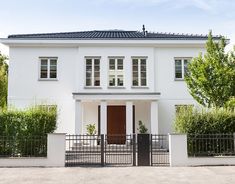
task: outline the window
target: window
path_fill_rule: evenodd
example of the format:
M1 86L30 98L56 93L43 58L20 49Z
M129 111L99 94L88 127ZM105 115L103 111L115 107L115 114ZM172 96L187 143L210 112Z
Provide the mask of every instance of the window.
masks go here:
M110 58L109 61L109 86L124 86L124 80L123 59L121 58Z
M87 58L86 61L86 86L100 86L100 59L98 58Z
M146 59L142 58L142 59L141 59L136 58L132 59L132 78L133 76L132 85L135 86L147 86L147 78L146 63Z
M57 58L40 58L40 79L57 79Z
M181 109L186 109L184 110L189 109L193 109L194 105L190 104L183 104L179 105L175 105L175 109L176 115L180 110Z
M56 113L57 107L56 105L38 105L38 108L42 110L47 112L51 112L55 111Z
M175 77L176 81L178 79L184 79L184 77L187 71L187 67L190 60L189 58L176 58L175 61Z

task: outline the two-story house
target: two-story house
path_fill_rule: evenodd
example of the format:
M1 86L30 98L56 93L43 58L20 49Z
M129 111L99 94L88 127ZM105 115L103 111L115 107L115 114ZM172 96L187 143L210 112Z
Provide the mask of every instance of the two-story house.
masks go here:
M207 36L164 33L151 33L144 30L142 31L134 31L112 30L56 33L11 35L7 38L0 41L10 47L8 104L19 108L23 108L34 105L48 105L48 109L56 105L58 113L58 132L86 134L86 124L95 124L98 133L119 134L129 134L137 131L139 120L145 124L149 133L158 134L165 134L173 131L173 123L177 105L197 105L189 93L184 79L184 75L191 58L197 56L200 52L204 53ZM213 38L218 41L219 36Z

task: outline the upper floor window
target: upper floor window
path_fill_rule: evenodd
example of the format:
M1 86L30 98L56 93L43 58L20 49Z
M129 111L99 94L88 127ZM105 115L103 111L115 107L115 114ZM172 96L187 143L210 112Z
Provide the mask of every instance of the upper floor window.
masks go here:
M194 106L193 104L178 104L180 105L175 105L175 110L176 114L180 112L180 110L192 110Z
M123 58L109 58L109 86L114 86L118 87L119 86L123 86L124 84L124 75Z
M132 61L132 78L133 76L132 85L135 86L147 86L147 75L146 62L146 58L133 58Z
M52 58L48 57L50 58L40 58L40 79L57 79L57 58Z
M41 110L48 112L56 112L57 110L57 105L38 105L38 108Z
M192 59L188 58L175 58L175 79L183 80L185 75L187 71L187 68L189 61Z
M86 86L100 86L100 58L86 58Z

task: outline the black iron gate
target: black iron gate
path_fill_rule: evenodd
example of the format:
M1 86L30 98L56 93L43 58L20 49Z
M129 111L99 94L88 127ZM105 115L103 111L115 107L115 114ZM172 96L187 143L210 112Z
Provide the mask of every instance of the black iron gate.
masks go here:
M151 165L154 166L169 166L169 145L168 141L169 139L168 135L161 135L153 134L152 133L150 142L151 144L151 152L150 150L151 156Z
M113 166L115 165L120 166L134 166L139 164L144 161L139 159L141 159L138 154L138 147L137 140L139 135L132 134L132 135L83 135L66 135L66 154L65 165L70 167L73 166L85 166L89 165L108 166ZM147 150L147 159L150 159L148 163L151 163L152 166L164 166L169 165L168 152L168 135L151 135L143 137L148 137L148 141L146 143L150 145L145 147L149 150Z

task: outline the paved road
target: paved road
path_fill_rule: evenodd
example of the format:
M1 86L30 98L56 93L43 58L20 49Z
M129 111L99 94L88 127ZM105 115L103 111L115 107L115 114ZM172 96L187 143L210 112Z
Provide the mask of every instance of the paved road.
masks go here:
M235 167L225 167L221 166L219 167L176 167L172 168L168 167L126 167L82 168L77 167L75 168L0 168L0 184L10 184L14 183L19 184L60 184L115 184L156 184L160 183L165 184L235 184Z

